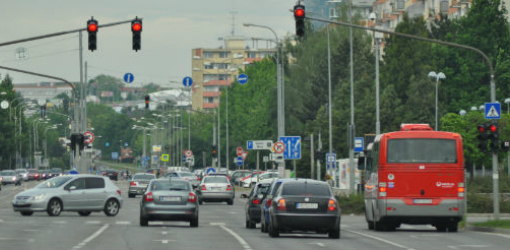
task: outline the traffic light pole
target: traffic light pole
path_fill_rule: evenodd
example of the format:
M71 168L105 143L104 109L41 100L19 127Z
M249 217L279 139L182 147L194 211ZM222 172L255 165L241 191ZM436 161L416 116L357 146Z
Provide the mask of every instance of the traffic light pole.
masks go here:
M485 53L478 49L474 47L450 42L443 41L407 34L369 27L366 27L354 24L337 21L329 20L313 17L306 16L305 18L311 20L327 23L331 23L339 25L344 26L376 32L380 32L386 34L403 37L411 39L416 40L439 44L447 46L454 47L471 50L481 55L485 60L489 68L490 78L490 91L491 95L490 98L492 103L496 102L496 87L494 69L492 63L490 59ZM497 152L493 152L492 155L493 183L493 215L495 220L499 220L499 180Z

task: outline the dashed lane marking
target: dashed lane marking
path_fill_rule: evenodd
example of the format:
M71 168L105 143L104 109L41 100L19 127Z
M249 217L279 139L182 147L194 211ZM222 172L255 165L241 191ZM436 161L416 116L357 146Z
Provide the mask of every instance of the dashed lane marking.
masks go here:
M98 230L73 248L74 249L79 249L84 246L95 238L97 237L104 231L109 227L109 224L107 224L103 226Z

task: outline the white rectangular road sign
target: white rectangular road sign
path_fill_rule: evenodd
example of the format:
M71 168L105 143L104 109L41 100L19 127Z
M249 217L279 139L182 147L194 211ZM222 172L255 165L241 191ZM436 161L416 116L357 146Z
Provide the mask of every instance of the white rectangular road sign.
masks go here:
M273 143L271 140L248 140L247 143L247 149L250 150L271 150Z

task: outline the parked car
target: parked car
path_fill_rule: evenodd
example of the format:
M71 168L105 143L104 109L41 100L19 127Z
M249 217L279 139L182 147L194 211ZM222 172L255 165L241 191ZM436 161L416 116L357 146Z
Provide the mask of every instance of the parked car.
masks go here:
M36 212L46 212L51 216L58 216L63 211L76 211L81 216L87 216L94 212L99 212L103 211L107 216L114 216L118 213L123 201L120 189L108 178L102 176L78 174L79 175L69 175L56 177L45 181L30 189L17 194L12 201L12 205L15 212L19 212L24 216L29 216Z
M28 171L24 169L17 169L15 170L17 175L21 177L20 178L24 181L28 181Z
M233 173L230 177L230 179L233 185L239 185L240 187L240 179L248 176L252 174L253 173L249 170L237 170L233 172Z
M21 185L21 179L16 173L14 170L4 170L0 172L0 176L2 177L2 185L13 184L16 186Z
M39 170L35 169L30 169L26 170L28 171L28 179L31 180L40 180L40 174Z
M288 178L284 179L277 179L272 182L266 194L263 198L261 202L261 232L268 232L268 226L270 223L269 210L271 206L273 198L276 194L276 192L283 182L296 180L297 179Z
M131 198L135 197L136 195L140 195L144 193L146 190L148 185L151 180L156 179L156 177L154 174L144 173L137 173L132 177L128 190L128 197Z
M271 218L268 229L270 237L278 237L280 232L289 233L295 231L310 231L318 233L327 233L330 238L340 239L340 230L341 212L338 206L338 202L334 196L328 183L320 181L305 179L283 182L277 191L269 210L269 215Z
M174 171L166 174L166 177L169 178L180 178L184 179L188 181L192 184L193 188L197 188L200 183L200 182L196 176L190 172L180 171Z
M198 192L199 204L203 204L204 201L217 201L221 202L226 201L229 205L233 205L235 194L234 189L229 181L226 176L218 175L210 175L204 177L200 183L200 187L197 192Z
M107 169L108 170L104 170L102 173L103 176L106 176L110 178L110 180L114 180L116 181L118 180L119 172L116 170L111 169Z
M259 176L264 173L266 172L262 171L260 172L255 172L253 173L249 176L242 179L240 180L242 181L241 186L244 187L251 188L252 186L253 185L257 183L258 177Z
M148 226L149 221L189 221L191 227L198 227L199 211L199 207L197 201L197 196L194 192L190 182L182 179L170 178L166 179L152 179L148 187L140 204L140 226Z
M271 183L275 180L279 178L279 176L278 172L266 172L266 173L259 175L259 179L257 183L266 183L270 184Z
M259 183L253 187L251 191L248 195L244 194L241 195L241 198L245 198L249 200L245 203L245 214L246 228L255 228L257 223L260 223L261 219L261 202L263 198L266 194L270 186L270 183L265 183L263 184Z

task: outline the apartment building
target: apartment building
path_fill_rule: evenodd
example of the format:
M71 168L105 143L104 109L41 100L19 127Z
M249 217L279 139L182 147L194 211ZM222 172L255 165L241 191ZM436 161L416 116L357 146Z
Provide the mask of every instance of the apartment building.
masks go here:
M246 42L249 38L232 36L223 39L224 45L219 48L198 48L192 49L192 77L193 81L192 92L192 108L195 110L210 110L216 108L219 104L219 97L222 92L222 88L229 86L236 78L239 73L239 69L245 69L245 67L255 61L260 60L270 55L274 55L277 51L273 48L269 48L261 49L248 47ZM254 43L253 47L257 47Z

